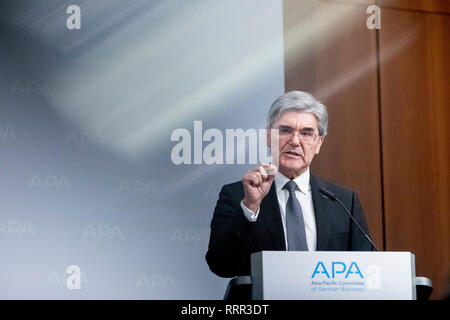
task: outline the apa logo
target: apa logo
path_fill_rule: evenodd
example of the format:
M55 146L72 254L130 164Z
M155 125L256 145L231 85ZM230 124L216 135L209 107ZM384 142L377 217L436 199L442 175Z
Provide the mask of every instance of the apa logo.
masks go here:
M209 230L207 229L191 229L187 228L189 229L174 229L171 236L170 241L173 242L177 242L183 244L190 244L194 243L196 244L203 243L207 243L209 239Z
M345 274L345 280L351 274L359 275L362 280L364 278L356 262L351 262L348 268L344 262L337 262L333 261L331 264L331 269L329 268L327 269L322 261L319 261L316 266L312 275L312 279L318 274L325 274L327 278L335 278L339 274ZM331 277L329 271L329 269L331 272Z
M123 240L124 240L124 236L119 227L120 226L98 225L100 226L87 225L82 236L83 241L84 240L88 238L92 238L97 240L108 239L106 240L111 240L115 238L119 238Z
M10 93L12 95L18 94L27 95L48 96L52 96L53 94L52 87L51 89L49 85L47 82L33 81L21 81L19 80L14 82L11 88Z
M64 190L71 190L70 184L69 183L66 177L62 176L61 177L57 176L42 176L42 177L36 174L32 177L32 178L28 185L28 189L34 188L37 187L38 189L45 190L57 190L55 191Z
M17 235L21 237L25 235L28 236L35 236L35 233L32 226L31 225L28 221L23 222L19 221L10 221L2 222L0 219L0 236L4 235L5 236L10 236Z
M80 145L89 144L93 145L98 144L104 144L103 138L98 134L95 132L91 130L86 129L81 131L71 130L65 140L64 144L75 144Z
M141 194L146 195L148 194L153 195L157 195L158 193L153 183L149 181L135 180L134 181L122 180L118 190L119 193L123 193L121 192L132 194Z
M141 273L139 276L136 287L141 288L143 288L142 287L151 289L154 288L159 288L163 289L170 288L176 288L176 285L173 276L169 274L161 274L157 273L155 274L151 274Z

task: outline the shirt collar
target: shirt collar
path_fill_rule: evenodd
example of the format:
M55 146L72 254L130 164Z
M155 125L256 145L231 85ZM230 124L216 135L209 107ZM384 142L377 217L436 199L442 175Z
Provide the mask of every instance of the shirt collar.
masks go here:
M293 180L297 185L302 193L306 194L309 192L310 186L310 173L309 166L306 171L304 173L297 177ZM277 195L279 191L283 189L284 185L290 180L281 173L279 172L278 171L274 179Z

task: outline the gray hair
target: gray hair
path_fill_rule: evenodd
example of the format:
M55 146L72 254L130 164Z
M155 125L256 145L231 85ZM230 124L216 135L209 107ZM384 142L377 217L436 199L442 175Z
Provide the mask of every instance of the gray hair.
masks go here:
M327 136L328 119L328 115L326 107L312 96L312 95L306 92L298 91L290 91L279 97L274 101L267 115L267 126L270 128L273 124L281 115L285 111L289 109L295 110L301 112L310 112L316 117L318 124L318 129L321 136Z

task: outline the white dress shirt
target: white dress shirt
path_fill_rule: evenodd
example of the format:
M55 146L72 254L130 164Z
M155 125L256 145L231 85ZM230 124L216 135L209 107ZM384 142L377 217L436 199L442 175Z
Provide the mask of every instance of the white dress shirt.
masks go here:
M293 180L297 185L299 189L294 192L302 208L303 216L305 227L306 239L309 251L316 251L316 244L317 236L315 216L310 184L310 171L309 167L303 174ZM278 171L274 180L284 231L284 235L286 235L286 207L289 195L289 191L282 188L290 180ZM256 213L244 206L241 200L240 204L247 219L251 222L256 222L259 215L259 207ZM287 237L285 236L286 249L288 249Z

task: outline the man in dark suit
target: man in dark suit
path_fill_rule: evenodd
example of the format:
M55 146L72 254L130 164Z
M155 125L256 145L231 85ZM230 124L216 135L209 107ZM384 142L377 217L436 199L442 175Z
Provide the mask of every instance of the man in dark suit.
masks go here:
M267 129L278 129L278 143L272 147L271 130L267 130L267 145L271 148L272 158L276 154L277 159L272 159L272 164L265 164L247 172L241 181L223 186L216 205L211 223L211 233L206 259L211 271L222 277L232 277L250 274L250 254L265 250L354 251L371 251L372 246L352 222L342 207L336 202L326 198L319 192L319 188L327 189L336 195L344 204L362 227L368 233L365 217L356 193L323 180L310 173L309 167L314 157L318 153L327 133L328 116L326 108L311 95L300 91L292 91L280 96L272 105L267 116Z

